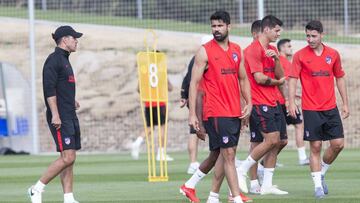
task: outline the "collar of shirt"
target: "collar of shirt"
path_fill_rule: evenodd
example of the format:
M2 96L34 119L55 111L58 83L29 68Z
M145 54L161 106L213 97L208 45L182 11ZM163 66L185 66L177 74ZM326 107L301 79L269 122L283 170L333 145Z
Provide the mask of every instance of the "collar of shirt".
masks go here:
M56 47L55 49L55 53L58 53L68 58L70 54L71 53L59 47Z

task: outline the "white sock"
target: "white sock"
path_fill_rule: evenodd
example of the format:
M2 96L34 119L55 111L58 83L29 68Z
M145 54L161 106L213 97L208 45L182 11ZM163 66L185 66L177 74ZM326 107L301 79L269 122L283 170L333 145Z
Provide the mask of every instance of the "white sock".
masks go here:
M272 185L272 181L274 172L274 168L264 168L264 175L263 184L262 186L266 188L269 187L273 186Z
M251 166L255 164L256 162L251 156L250 154L242 163L239 168L239 172L240 171L243 173L247 173Z
M257 179L253 180L251 180L250 183L250 187L252 188L256 187L260 187L260 185Z
M64 201L73 201L74 199L73 193L64 193Z
M39 180L40 181L36 181L38 182L34 185L33 190L35 190L39 192L42 192L44 189L46 185Z
M136 146L140 146L142 143L144 139L142 139L144 138L140 136L138 137L137 138L134 143Z
M330 166L330 164L326 164L322 159L321 164L321 175L325 176L326 173Z
M305 145L304 147L297 148L298 152L299 161L300 160L305 160L307 158L305 149Z
M256 170L261 171L265 170L264 169L264 167L261 163L260 161L258 164L258 169Z
M211 191L208 197L208 200L213 201L219 201L219 194Z
M189 165L192 167L198 167L200 165L199 162L193 162Z
M199 170L201 169L197 169L193 175L191 177L185 184L186 187L194 189L196 185L200 180L206 176L207 175Z
M240 196L239 195L235 197L234 198L234 203L243 203L243 202Z
M209 197L213 197L214 198L219 199L219 194L211 191L210 190Z
M321 182L321 171L317 171L319 172L312 172L311 174L315 187L315 188L322 187Z

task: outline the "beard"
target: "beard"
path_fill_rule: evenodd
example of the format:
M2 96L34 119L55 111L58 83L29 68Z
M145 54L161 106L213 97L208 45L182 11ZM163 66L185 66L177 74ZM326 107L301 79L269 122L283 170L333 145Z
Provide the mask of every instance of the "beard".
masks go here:
M216 41L221 42L225 40L228 36L228 32L224 33L226 34L221 34L220 32L217 32L213 33L213 36Z

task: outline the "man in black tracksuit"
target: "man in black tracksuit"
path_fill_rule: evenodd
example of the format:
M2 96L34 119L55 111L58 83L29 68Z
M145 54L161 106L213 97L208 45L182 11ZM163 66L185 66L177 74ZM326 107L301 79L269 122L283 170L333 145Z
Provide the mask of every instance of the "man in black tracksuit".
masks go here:
M187 171L188 174L193 174L197 169L200 165L200 164L201 163L197 162L197 158L198 138L203 139L205 139L205 130L201 124L201 131L197 132L191 126L190 129L190 136L188 142L188 150L189 154L190 164ZM188 66L188 70L185 77L184 77L181 88L181 93L180 106L182 109L185 105L188 107L189 90L191 78L192 69L194 64L195 58L195 56L193 56ZM202 91L198 91L201 92L198 96L196 105L197 107L197 115L201 118L202 118L202 102L204 92ZM202 45L206 43L212 39L212 36L207 35L202 37L201 42ZM202 121L202 119L199 119L199 121Z
M76 157L76 150L81 149L80 136L80 131L79 122L75 111L79 108L79 104L75 99L75 79L72 67L69 61L69 54L76 51L78 40L82 35L82 33L76 32L71 26L60 26L52 36L57 45L54 52L50 54L45 62L43 70L43 89L45 102L47 110L46 115L49 128L56 144L57 151L60 152L60 157L53 162L35 185L29 188L29 193L32 203L42 203L41 194L48 183L59 174L64 192L64 203L78 203L74 198L72 191L73 185L73 167Z

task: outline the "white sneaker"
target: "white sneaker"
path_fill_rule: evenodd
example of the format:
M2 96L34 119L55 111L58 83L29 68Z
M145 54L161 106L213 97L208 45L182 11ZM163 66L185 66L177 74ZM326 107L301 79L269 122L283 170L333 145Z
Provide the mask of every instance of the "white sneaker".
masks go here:
M237 168L241 166L239 165L241 165L243 161L236 158L235 159L235 167Z
M311 164L310 163L309 158L305 158L307 159L299 160L299 165L303 166Z
M64 201L64 203L79 203L79 202L75 200L70 200L72 201Z
M194 174L196 170L197 170L200 165L199 162L193 162L195 163L191 163L188 168L187 171L188 174Z
M284 167L284 164L277 162L276 163L275 167Z
M238 178L238 182L240 190L244 193L248 193L247 181L247 177L245 173L239 170L239 168L236 168Z
M28 190L28 194L30 198L32 203L42 203L42 194L40 194L44 191L38 191L33 189L34 186L31 186Z
M268 188L262 187L261 188L261 195L273 194L276 195L285 195L289 193L287 191L283 191L277 188L277 187L272 186L270 187L266 187Z
M206 203L221 203L219 199L211 198L210 197L208 198Z
M257 186L251 187L250 188L249 192L252 194L257 194L257 195L261 194L261 187L259 185L255 185Z
M169 161L174 161L174 157L173 159L170 155L166 154L166 157L164 152L162 152L164 151L159 149L157 154L156 157L156 161L160 161L160 158L163 158L164 160ZM161 156L163 157L160 157L160 155L161 151L163 155Z
M134 160L138 160L139 158L140 145L134 142L131 144L131 156Z

